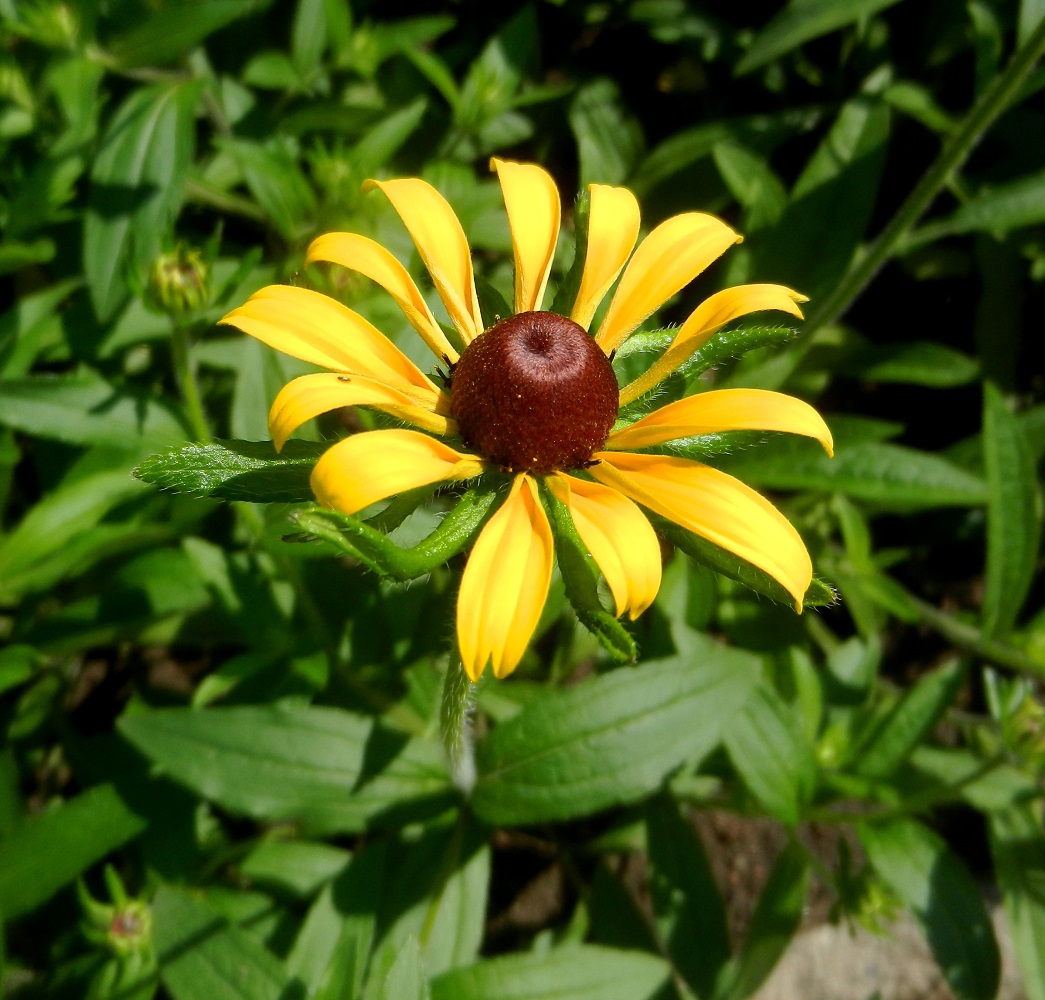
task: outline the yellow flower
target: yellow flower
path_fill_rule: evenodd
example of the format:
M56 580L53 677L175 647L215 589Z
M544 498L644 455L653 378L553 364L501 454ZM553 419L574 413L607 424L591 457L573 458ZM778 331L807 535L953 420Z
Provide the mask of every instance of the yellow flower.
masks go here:
M329 448L315 466L310 483L319 502L349 515L406 489L469 478L494 467L515 474L507 497L479 534L463 574L457 605L457 638L464 669L475 681L489 662L499 678L516 668L538 622L549 589L554 557L552 531L538 492L538 479L568 508L580 537L605 577L618 614L636 618L653 602L661 581L661 554L655 533L639 505L671 520L767 572L794 597L799 612L813 572L808 554L795 528L762 496L729 475L686 458L637 451L695 435L743 429L791 432L816 438L831 451L831 434L816 410L798 399L774 392L740 389L708 391L668 404L614 432L618 409L652 390L727 322L758 310L781 310L799 318L802 296L780 285L754 284L722 290L695 308L664 353L644 374L619 390L609 357L641 323L741 238L723 222L707 214L683 213L656 226L635 248L641 223L637 199L625 188L591 184L587 252L577 295L569 318L541 311L559 230L560 200L552 178L538 166L494 159L511 227L515 269L515 314L487 329L479 309L468 241L449 203L430 185L417 177L365 183L385 194L410 234L463 346L460 354L444 333L404 266L380 244L358 234L329 233L312 242L306 262L329 261L364 274L389 292L436 357L450 366L449 392L437 385L364 318L328 296L300 287L268 286L222 319L271 346L331 371L299 377L283 387L268 417L277 449L308 419L340 406L363 405L378 408L415 427L355 433ZM620 274L619 284L594 338L587 333L598 306Z

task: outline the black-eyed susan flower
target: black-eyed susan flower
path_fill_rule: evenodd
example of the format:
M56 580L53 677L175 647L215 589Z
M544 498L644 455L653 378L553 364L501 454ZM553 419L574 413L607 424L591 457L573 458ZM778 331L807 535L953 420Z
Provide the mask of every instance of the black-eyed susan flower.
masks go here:
M587 252L570 315L542 311L560 224L560 201L553 179L538 166L494 159L510 223L515 265L514 315L487 326L480 312L468 242L454 211L435 188L418 178L366 182L386 196L410 233L463 348L456 350L403 265L380 244L355 233L330 233L313 241L306 260L332 262L365 275L387 290L450 376L438 385L365 319L326 294L281 284L264 288L222 320L288 354L330 370L293 379L277 396L268 418L277 449L309 418L345 405L377 407L412 427L355 433L328 448L315 467L310 481L318 502L348 515L414 487L474 478L491 469L513 474L507 496L479 533L464 571L456 606L457 643L465 671L475 681L489 664L499 678L516 668L536 627L550 586L556 552L539 482L568 509L577 532L606 580L617 614L637 618L655 599L661 580L661 547L642 508L669 519L768 573L792 595L799 612L812 576L811 562L801 538L786 518L758 493L721 471L687 458L647 451L679 439L731 430L785 431L817 438L830 452L831 433L813 407L786 394L750 389L709 390L668 404L616 430L620 409L653 390L726 323L755 311L779 310L800 318L801 295L777 284L752 284L726 289L703 301L682 325L666 350L641 376L620 388L610 359L632 332L741 237L710 214L684 213L659 224L639 244L640 213L636 198L625 188L591 184ZM620 280L594 337L589 331L597 309L619 276Z

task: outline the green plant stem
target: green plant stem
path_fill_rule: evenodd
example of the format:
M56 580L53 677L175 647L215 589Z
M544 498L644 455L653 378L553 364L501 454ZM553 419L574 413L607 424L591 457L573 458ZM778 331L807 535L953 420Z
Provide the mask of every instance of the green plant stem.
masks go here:
M912 595L907 594L908 599L924 623L935 629L938 633L964 652L1000 666L1041 678L1045 677L1045 665L1017 648L1002 642L988 638L978 627L966 624Z
M1006 109L1045 50L1045 18L1016 53L1003 73L997 75L945 144L939 155L882 232L829 295L811 310L803 326L803 334L808 334L842 316L892 255L910 228L914 225L965 160L985 132Z
M205 444L212 444L212 438L203 406L195 371L190 354L189 343L189 327L174 320L172 324L172 353L175 372L193 435L198 442Z
M476 777L473 739L471 729L470 715L473 705L474 685L468 677L458 656L454 653L450 659L444 679L440 717L443 742L448 756L454 784L468 795L474 786Z

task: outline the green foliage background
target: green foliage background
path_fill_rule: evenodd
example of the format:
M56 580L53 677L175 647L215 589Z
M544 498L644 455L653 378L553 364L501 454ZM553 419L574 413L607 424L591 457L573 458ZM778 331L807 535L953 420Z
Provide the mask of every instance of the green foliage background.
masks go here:
M1045 255L1045 4L1038 0L791 0L786 5L656 0L537 0L527 5L228 0L0 0L0 270L8 304L0 319L0 951L4 997L433 1000L745 998L758 989L798 928L814 870L841 918L875 924L908 907L957 997L987 1000L998 988L998 950L978 885L998 884L1028 997L1045 998L1045 849L1041 796L1045 612L1039 567ZM394 302L361 279L302 271L306 243L325 230L366 232L421 272L395 213L359 188L368 176L423 175L447 195L468 233L482 278L505 293L511 288L510 239L490 154L545 164L568 200L591 181L628 185L641 198L646 226L684 209L723 214L747 239L659 316L669 326L715 288L748 280L783 282L812 296L799 335L749 326L727 333L701 383L782 389L818 404L837 437L834 461L809 442L785 439L702 442L713 461L775 498L798 527L839 602L798 616L730 579L742 571L677 536L657 605L627 632L595 635L579 624L557 579L533 648L511 681L482 683L476 703L477 778L468 797L454 787L439 740L439 704L454 594L450 569L409 586L365 569L382 565L309 509L306 471L339 423L321 422L278 463L267 445L206 445L209 440L264 442L269 401L302 366L213 321L266 282L309 281L347 301L429 366ZM690 817L707 808L772 819L788 832L742 939L730 939L724 901ZM534 926L490 933L530 875L548 866L563 876L563 904ZM150 277L157 258L195 247L210 276L173 319ZM398 546L410 546L436 528L439 504L379 514ZM810 823L848 831L839 860L825 865L810 845ZM617 665L614 642L642 651L636 665ZM130 476L141 463L163 491Z

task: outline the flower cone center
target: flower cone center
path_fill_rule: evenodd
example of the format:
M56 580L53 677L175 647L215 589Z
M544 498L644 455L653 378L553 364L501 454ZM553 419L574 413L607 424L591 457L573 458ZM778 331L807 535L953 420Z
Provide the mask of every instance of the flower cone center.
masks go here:
M480 335L465 349L452 373L451 408L465 443L488 460L509 471L528 471L539 474L584 466L605 442L618 411L618 384L608 358L585 331L570 319L550 312L525 312L504 320Z

